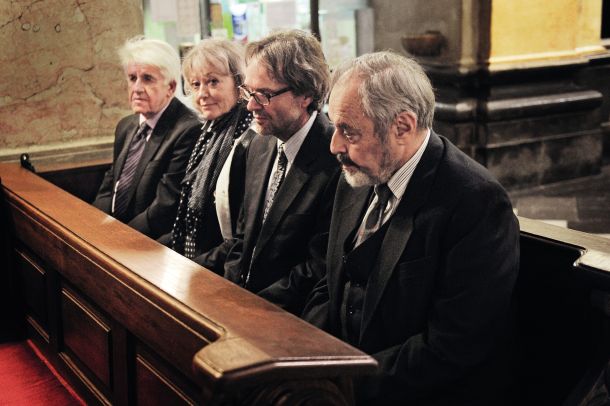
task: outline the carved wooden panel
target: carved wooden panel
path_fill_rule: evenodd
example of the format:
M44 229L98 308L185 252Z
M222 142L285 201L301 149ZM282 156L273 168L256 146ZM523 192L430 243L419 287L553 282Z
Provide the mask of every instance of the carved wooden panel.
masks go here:
M102 318L91 306L73 292L64 288L62 291L61 302L64 344L106 387L110 387L110 347L111 331L107 321Z
M21 275L22 291L26 306L31 317L35 319L41 327L46 327L47 323L47 311L46 304L47 300L46 287L46 271L27 254L21 250L17 250L17 262Z
M136 366L136 374L135 378L136 382L136 404L145 406L154 405L181 405L198 404L193 400L176 384L175 377L169 377L166 370L162 372L162 366L155 360L145 353L138 353L135 360Z

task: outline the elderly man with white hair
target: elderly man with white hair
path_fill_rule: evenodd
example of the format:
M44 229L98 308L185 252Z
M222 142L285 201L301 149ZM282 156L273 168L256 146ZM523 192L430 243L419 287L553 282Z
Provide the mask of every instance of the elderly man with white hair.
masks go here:
M153 239L171 231L175 219L180 190L180 186L192 148L200 132L201 124L196 115L174 96L177 87L180 82L180 60L176 51L168 44L162 41L137 37L126 42L118 51L127 80L129 101L133 114L121 119L115 130L113 164L106 173L93 205Z

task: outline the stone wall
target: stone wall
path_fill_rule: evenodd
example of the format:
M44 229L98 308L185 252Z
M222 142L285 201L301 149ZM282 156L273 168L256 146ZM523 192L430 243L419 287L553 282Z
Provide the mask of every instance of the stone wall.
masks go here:
M608 133L606 84L603 75L609 65L610 54L600 42L602 0L370 0L375 12L375 48L407 51L421 62L432 80L437 98L434 129L448 137L460 148L484 165L508 188L523 188L597 174L600 170L604 145L604 134Z
M87 146L111 142L116 122L129 112L126 94L126 85L116 52L117 47L128 38L143 32L143 24L141 0L105 0L101 1L65 0L13 0L0 2L0 122L0 160L9 160L21 152L40 153L74 148L87 150Z
M476 5L470 0L370 0L370 5L374 8L375 18L375 50L382 50L391 49L398 52L405 53L401 41L404 36L417 36L429 31L436 31L442 34L445 40L442 53L433 62L440 64L457 65L464 58L470 58L471 64L475 63L473 53L477 44L471 44L472 32L477 32L477 21L472 21L470 14Z

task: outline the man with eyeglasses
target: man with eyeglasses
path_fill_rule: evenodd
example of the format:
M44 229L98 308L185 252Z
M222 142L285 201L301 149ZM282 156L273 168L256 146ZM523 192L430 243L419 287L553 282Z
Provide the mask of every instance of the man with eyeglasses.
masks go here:
M252 125L257 134L251 142L247 157L243 211L238 226L238 234L225 263L225 277L230 280L294 313L299 313L307 295L322 276L321 262L309 255L316 243L320 243L328 229L331 209L340 168L329 150L333 127L321 110L327 93L330 74L319 41L309 33L297 30L277 32L246 47L246 76L240 92L253 116Z

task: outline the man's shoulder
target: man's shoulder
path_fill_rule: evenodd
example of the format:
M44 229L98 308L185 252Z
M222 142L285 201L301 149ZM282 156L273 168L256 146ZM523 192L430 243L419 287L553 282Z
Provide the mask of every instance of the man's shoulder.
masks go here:
M163 113L159 121L165 121L173 123L176 127L186 128L195 127L199 129L201 127L201 123L196 113L175 97L171 100L169 105Z
M117 138L123 137L128 133L135 130L135 129L139 124L139 114L131 114L126 116L119 120L116 127L116 132Z
M436 171L433 182L430 186L430 193L426 200L428 207L437 205L447 208L453 207L475 217L489 207L501 202L506 208L510 207L510 200L506 191L489 170L462 151L443 136L439 138L443 145L443 152Z
M303 144L308 144L309 148L316 150L324 156L328 156L333 157L330 151L330 144L334 128L326 116L323 112L319 112L310 129Z
M308 134L299 151L296 159L302 162L313 162L311 168L315 171L332 172L341 170L335 156L330 152L330 146L333 129L329 130L328 127L318 128L314 125Z
M308 135L313 134L319 135L324 141L330 143L331 138L334 131L334 127L324 112L320 111L317 116L310 130Z
M254 152L255 151L259 153L266 150L275 149L277 144L277 138L273 136L269 135L262 135L252 130L254 133L250 141L250 150Z
M491 183L500 186L493 174L487 168L456 146L448 139L442 136L438 136L444 145L444 153L439 168L441 176L451 176L455 182L460 180L459 185L470 184Z

